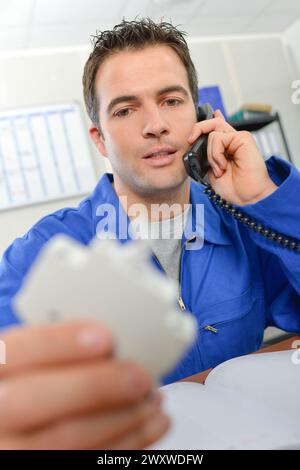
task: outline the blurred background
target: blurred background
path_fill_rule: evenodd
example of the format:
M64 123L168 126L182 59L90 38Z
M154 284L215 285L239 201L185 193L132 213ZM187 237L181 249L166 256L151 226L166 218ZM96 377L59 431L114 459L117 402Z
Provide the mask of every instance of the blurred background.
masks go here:
M96 31L111 28L124 18L130 20L138 16L148 16L155 20L170 21L188 33L187 39L199 78L199 102L211 101L212 105L222 107L228 119L238 127L253 131L265 158L276 153L300 167L300 1L293 0L145 0L0 0L0 255L16 236L20 236L44 215L64 206L74 206L91 191L101 175L108 168L105 160L98 155L89 141L87 130L89 123L83 104L81 79L84 65L91 50L91 37ZM42 167L48 157L48 167ZM66 173L73 175L64 180ZM58 168L60 176L54 173Z

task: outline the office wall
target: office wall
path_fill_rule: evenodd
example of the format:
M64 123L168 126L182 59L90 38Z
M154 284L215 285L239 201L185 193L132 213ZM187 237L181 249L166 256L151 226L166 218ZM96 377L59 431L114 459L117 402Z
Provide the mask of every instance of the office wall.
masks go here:
M287 29L283 35L283 41L288 51L292 65L295 75L294 79L300 80L300 46L299 48L300 42L300 18L295 22Z
M82 66L80 50L50 51L33 52L22 54L0 56L0 110L18 107L65 102L76 100L82 101L82 88L81 84ZM42 204L0 212L0 256L5 248L14 238L23 234L38 220L46 214L66 206L76 206L82 197L53 201ZM96 171L99 176L103 173L105 166L102 158L97 156L96 151L91 143L91 151ZM88 119L85 124L88 130Z
M285 50L291 73L291 82L297 81L297 89L294 88L293 91L297 100L293 105L294 110L294 114L298 116L298 120L300 117L299 89L300 77L300 19L288 28L282 38ZM300 161L300 148L299 146L295 149L295 153L297 153L297 161Z
M198 71L200 86L220 84L228 114L236 111L241 104L247 101L261 101L271 103L281 114L295 162L300 168L300 134L298 130L300 122L299 108L291 104L291 82L293 75L285 44L280 36L272 35L251 36L210 38L190 41L190 49ZM62 50L46 50L0 55L0 109L39 104L61 102L75 99L82 102L82 91L81 80L83 67L89 53L89 46ZM14 238L21 235L36 221L42 216L59 208L78 204L80 197L68 200L62 200L0 213L0 254ZM98 177L106 170L105 159L98 154L91 144L91 151Z

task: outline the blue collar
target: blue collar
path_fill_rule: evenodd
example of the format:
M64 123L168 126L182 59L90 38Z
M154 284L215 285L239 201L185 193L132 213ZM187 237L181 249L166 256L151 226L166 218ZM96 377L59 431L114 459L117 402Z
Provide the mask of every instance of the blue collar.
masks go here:
M113 181L113 174L107 173L102 176L90 197L95 236L101 220L107 227L109 232L123 243L131 239L129 232L128 234L129 219L125 211L119 201L119 199L112 185ZM231 245L232 243L221 216L217 208L213 206L211 202L203 192L203 186L191 180L190 189L190 201L192 209L187 225L186 236L183 237L183 242L191 239L195 239L195 236L203 239L203 219L200 217L196 217L196 210L197 205L203 205L204 209L204 240L210 243L220 245Z

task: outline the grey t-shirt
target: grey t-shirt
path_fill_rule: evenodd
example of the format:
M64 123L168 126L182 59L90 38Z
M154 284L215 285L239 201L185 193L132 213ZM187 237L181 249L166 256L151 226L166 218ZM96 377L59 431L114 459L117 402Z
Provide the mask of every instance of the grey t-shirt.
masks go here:
M143 238L148 239L152 250L168 276L173 279L179 284L179 275L181 251L181 239L186 225L190 209L190 205L186 210L175 217L170 219L165 219L161 221L155 221L135 220L131 222L133 233L136 232L136 238Z

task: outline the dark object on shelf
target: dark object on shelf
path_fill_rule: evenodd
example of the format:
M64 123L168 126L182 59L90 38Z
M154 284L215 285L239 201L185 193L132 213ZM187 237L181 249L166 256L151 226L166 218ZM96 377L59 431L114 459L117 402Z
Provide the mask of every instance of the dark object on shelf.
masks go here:
M283 128L280 117L277 111L270 113L261 113L261 117L249 118L251 119L233 120L229 119L228 123L238 131L245 130L251 132L258 131L262 129L266 126L273 123L277 123L280 133L281 139L281 143L285 151L287 159L291 163L293 163Z

